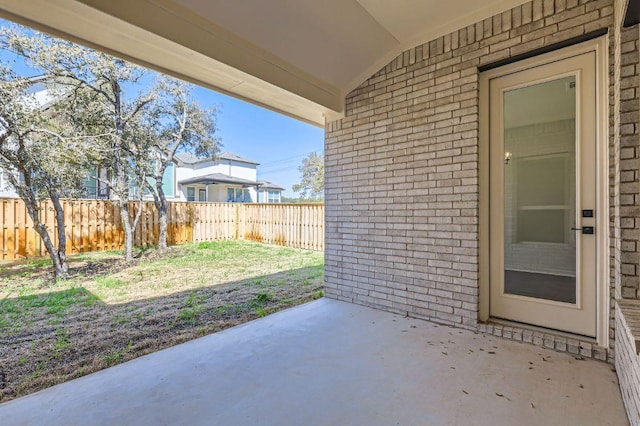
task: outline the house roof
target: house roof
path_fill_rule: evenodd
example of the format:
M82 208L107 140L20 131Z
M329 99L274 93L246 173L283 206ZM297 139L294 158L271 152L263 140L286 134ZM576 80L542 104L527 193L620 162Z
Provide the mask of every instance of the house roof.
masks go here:
M195 164L201 162L211 161L211 158L204 158L196 156L190 153L176 153L175 158L182 163L187 164ZM238 162L242 162L248 164L259 165L260 163L237 155L230 152L225 152L215 156L216 159L230 160Z
M285 189L271 182L262 180L258 181L254 181L230 176L219 173L214 173L212 174L204 175L182 180L178 182L180 185L209 184L223 184L240 185L244 187L254 186L262 189L283 191Z
M525 0L460 0L452 1L430 0L340 0L312 1L287 0L203 1L172 0L131 2L95 0L5 0L0 9L0 16L67 38L192 82L320 126L328 119L340 117L345 108L345 96L372 75L408 49L459 29L467 27L525 2Z
M182 163L187 164L194 164L201 161L205 161L209 159L206 159L200 158L192 154L188 153L176 153L174 157L177 160Z
M260 163L237 155L230 152L225 152L218 155L217 154L217 158L222 159L229 160L251 164L259 165Z
M260 185L260 189L275 190L283 191L286 189L271 182L261 180L256 182Z
M239 178L226 175L219 173L214 173L212 174L204 175L182 180L182 181L177 182L182 185L203 184L225 184L240 185L244 187L254 186L258 186L258 182L246 179Z

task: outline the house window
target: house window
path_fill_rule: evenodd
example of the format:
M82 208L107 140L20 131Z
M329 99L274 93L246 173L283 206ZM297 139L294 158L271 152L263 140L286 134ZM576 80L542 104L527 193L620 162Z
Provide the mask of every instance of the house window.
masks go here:
M249 189L237 188L228 188L227 191L228 197L227 202L252 202Z
M163 177L162 184L162 188L166 196L170 197L174 197L175 179L174 166L172 162L165 170Z
M193 187L188 187L187 190L187 201L195 201L195 188Z
M278 191L268 191L268 202L271 203L279 203L280 201L280 192Z
M93 177L98 173L95 167L91 167L87 172L87 174L82 180L82 187L85 197L90 198L98 198L98 184L97 179Z
M203 202L207 201L206 190L207 189L199 189L199 201Z

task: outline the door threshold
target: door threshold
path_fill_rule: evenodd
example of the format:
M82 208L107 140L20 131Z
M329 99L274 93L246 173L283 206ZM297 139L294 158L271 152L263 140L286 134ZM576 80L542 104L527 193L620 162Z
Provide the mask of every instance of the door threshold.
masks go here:
M505 339L516 341L522 343L526 343L569 354L579 359L584 358L591 358L603 361L613 362L612 355L607 348L599 346L595 338L547 328L492 317L486 322L478 324L478 331L484 333Z
M550 334L561 337L597 344L597 339L593 337L568 332L560 330L533 325L510 320L507 320L491 316L487 322L489 324L497 324L510 327L516 327L522 329L546 334Z

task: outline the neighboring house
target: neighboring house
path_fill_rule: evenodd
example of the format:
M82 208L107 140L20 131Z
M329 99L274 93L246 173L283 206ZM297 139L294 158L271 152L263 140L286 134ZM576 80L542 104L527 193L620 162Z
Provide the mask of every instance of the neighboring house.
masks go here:
M199 158L187 153L177 153L174 162L168 166L163 177L163 189L168 200L175 201L242 202L248 203L253 202L275 203L281 201L281 192L285 189L268 181L257 181L257 167L259 163L225 151L212 159ZM105 169L93 169L88 171L87 177L83 181L83 197L90 199L109 199L111 196L109 188L104 182L109 180L109 174ZM47 108L55 98L50 84L45 76L30 77L32 83L27 91L28 95L33 95L39 108ZM0 168L0 197L9 198L18 198L18 194L8 182L6 172ZM130 197L137 198L140 189L132 185L130 189ZM144 198L153 199L150 195L145 194Z
M25 91L25 105L28 101L32 108L39 109L46 111L58 97L60 94L65 92L64 88L56 83L51 81L48 76L44 75L37 76L26 78L30 85ZM8 174L13 174L17 175L17 171L6 170L0 166L0 198L19 198L18 194L10 183ZM22 177L18 177L19 182Z
M7 174L11 172L9 172L0 167L0 198L18 198L18 194L16 192L14 188L9 182Z
M163 177L163 188L168 201L228 202L263 203L280 203L283 188L271 182L256 180L258 163L241 157L231 153L225 152L212 159L202 159L186 153L177 153L174 162L168 166ZM108 174L105 170L92 170L87 178L83 180L84 197L90 199L110 199L109 187L102 181L109 179ZM8 182L5 174L0 170L0 198L18 198L17 194ZM131 186L131 197L138 197L138 188ZM152 200L151 195L145 195L146 199ZM95 178L97 172L101 179Z
M176 190L176 199L183 201L216 202L280 202L280 194L285 189L272 183L264 181L257 181L257 167L259 163L228 152L224 152L212 158L199 158L190 154L180 153L176 154L176 161L175 180L177 185Z

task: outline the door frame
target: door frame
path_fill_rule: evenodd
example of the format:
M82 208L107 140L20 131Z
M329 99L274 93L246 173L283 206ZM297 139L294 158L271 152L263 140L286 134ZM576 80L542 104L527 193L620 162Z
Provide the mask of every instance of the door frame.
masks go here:
M589 52L595 52L596 56L595 72L596 80L596 216L595 220L597 264L596 269L596 342L600 347L608 347L609 343L609 182L609 136L608 125L609 117L608 39L606 35L595 39L485 71L479 73L479 319L486 322L490 317L490 193L489 154L490 150L489 93L489 83L491 79L508 74L514 73L547 63Z

